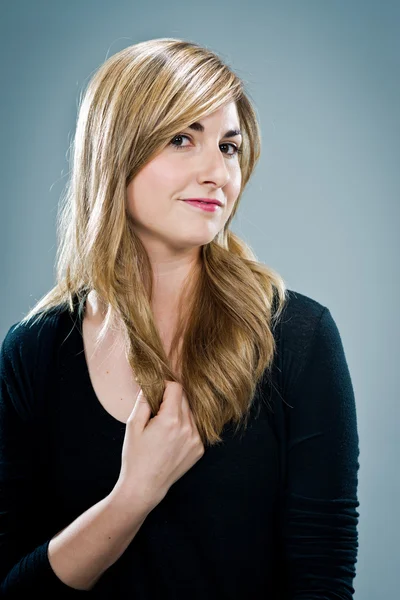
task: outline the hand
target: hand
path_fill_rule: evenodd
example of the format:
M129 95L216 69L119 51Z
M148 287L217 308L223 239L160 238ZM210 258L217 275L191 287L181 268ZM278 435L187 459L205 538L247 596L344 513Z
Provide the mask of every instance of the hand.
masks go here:
M138 496L153 508L164 498L169 488L204 455L204 446L200 437L183 388L178 382L166 381L166 387L158 413L150 420L151 409L141 389L132 411L127 421L122 453L122 461L120 475L116 487L124 489L124 494Z

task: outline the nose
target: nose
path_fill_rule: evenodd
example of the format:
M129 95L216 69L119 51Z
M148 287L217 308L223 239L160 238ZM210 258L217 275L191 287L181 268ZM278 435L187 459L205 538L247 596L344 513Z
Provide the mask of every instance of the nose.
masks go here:
M225 158L219 147L216 150L208 148L204 148L199 159L198 174L198 180L200 184L208 183L212 184L216 187L223 187L228 183L230 176L227 162L230 158Z

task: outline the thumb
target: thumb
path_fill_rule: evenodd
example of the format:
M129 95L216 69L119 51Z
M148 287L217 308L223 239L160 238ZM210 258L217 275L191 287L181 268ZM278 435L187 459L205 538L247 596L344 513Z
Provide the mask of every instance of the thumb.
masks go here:
M140 388L139 392L135 401L134 406L129 416L128 421L133 421L137 424L144 428L148 421L151 414L151 408L144 394L142 389Z

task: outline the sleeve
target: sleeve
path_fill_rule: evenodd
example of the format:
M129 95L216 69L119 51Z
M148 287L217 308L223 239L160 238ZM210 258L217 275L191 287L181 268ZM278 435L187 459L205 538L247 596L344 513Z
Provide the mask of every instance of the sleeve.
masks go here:
M321 316L314 330L304 365L299 375L288 391L290 407L287 418L287 441L286 488L284 507L283 536L285 558L288 577L288 599L293 600L351 600L354 593L353 583L358 547L358 501L357 497L359 444L354 391L339 331L328 308L324 307Z
M0 351L0 598L21 598L39 592L53 592L52 597L69 598L85 592L71 588L65 584L56 576L49 563L47 549L51 537L43 539L46 534L44 508L46 491L39 483L40 455L42 442L37 418L35 414L33 372L36 357L34 352L29 347L29 341L24 334L15 332L10 328L3 341Z

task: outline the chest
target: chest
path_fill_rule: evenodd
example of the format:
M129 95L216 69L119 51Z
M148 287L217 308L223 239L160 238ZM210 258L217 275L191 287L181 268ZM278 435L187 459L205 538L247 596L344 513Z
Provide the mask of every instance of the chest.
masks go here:
M119 421L126 423L133 407L140 389L125 353L122 336L114 332L108 332L100 345L96 345L96 339L100 330L99 326L89 319L84 318L82 322L82 334L85 359L91 383L98 401L109 414ZM167 354L172 338L172 331L164 326L160 333Z
M61 351L59 371L59 385L56 391L57 401L53 403L52 423L49 429L52 440L50 457L54 502L67 522L107 495L114 486L120 471L126 421L134 405L139 387L135 380L121 344L110 338L107 343L95 348L96 332L83 323L83 336L76 330L67 337ZM243 514L250 514L255 504L262 499L263 515L270 514L266 507L275 502L278 481L279 461L278 441L271 427L269 411L265 411L265 403L261 401L261 414L251 419L248 428L243 435L235 434L229 425L222 434L223 443L206 449L205 456L174 484L168 495L173 507L179 506L179 515L190 524L196 514L214 515L215 506L224 506L224 498L229 497L232 523Z
M140 389L138 383L136 382L124 350L121 337L114 333L108 333L100 345L96 346L96 338L100 329L87 319L83 319L82 326L83 344L86 363L91 383L98 401L109 414L119 421L126 423Z

